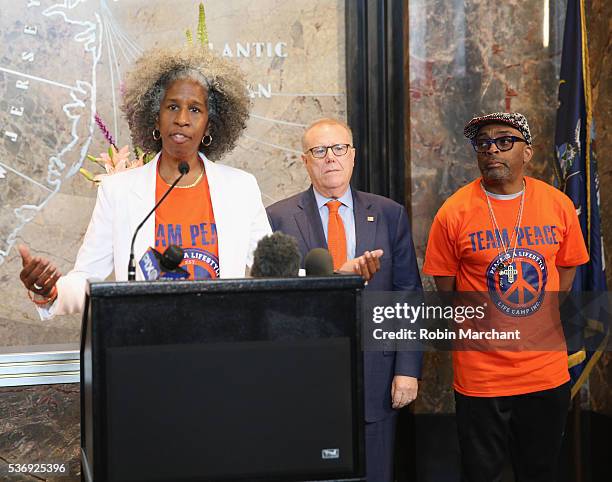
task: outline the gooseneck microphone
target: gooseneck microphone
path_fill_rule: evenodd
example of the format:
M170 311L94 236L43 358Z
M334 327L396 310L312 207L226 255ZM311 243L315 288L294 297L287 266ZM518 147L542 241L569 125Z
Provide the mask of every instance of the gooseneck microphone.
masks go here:
M161 198L138 226L135 231L131 241L130 254L128 268L128 281L134 281L136 278L136 268L134 256L134 246L136 237L139 231L148 219L155 211L179 182L190 170L189 165L186 161L180 161L178 168L180 175L172 184Z

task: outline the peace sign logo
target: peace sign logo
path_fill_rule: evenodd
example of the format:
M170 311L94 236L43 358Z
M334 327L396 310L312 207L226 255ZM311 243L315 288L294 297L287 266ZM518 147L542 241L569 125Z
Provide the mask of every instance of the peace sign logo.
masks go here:
M526 316L532 314L541 307L547 280L547 270L544 258L537 252L525 249L519 249L512 258L504 253L496 257L487 268L487 283L489 293L496 307L505 314L513 316Z

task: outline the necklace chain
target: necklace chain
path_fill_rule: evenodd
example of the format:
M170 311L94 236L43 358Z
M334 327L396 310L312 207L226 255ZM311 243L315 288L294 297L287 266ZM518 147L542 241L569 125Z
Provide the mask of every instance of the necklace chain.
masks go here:
M198 176L193 183L190 184L185 186L178 186L180 185L175 186L175 188L180 189L186 189L194 187L198 185L202 179L204 174L204 166L202 166L200 174ZM169 183L162 178L162 180L169 186L173 185L171 184L173 183Z
M518 242L518 230L520 227L522 220L526 188L525 180L523 180L523 187L519 209L512 236L507 247L503 238L501 230L497 222L496 218L490 199L489 194L486 190L481 181L480 185L485 195L487 202L489 214L495 235L500 240L497 246L498 254L501 255L502 253L499 246L501 243L506 260L509 256L509 252L514 242L512 257L508 266L512 265L514 261ZM500 266L502 269L506 262L501 262Z

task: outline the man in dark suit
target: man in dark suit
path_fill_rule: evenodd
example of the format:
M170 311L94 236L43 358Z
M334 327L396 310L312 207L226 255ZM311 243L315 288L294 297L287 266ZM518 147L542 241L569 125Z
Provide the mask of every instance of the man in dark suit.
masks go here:
M308 190L274 204L266 209L273 231L281 231L297 238L302 258L313 248L329 248L334 260L334 268L340 271L352 270L359 272L382 252L379 270L368 283L367 290L388 291L421 290L421 283L406 211L402 206L388 198L351 189L350 182L354 164L355 150L352 145L352 132L345 123L332 119L321 119L308 126L302 138L302 159L313 184ZM414 352L364 352L364 366L367 476L369 482L391 482L393 478L393 450L397 410L416 399L422 354Z

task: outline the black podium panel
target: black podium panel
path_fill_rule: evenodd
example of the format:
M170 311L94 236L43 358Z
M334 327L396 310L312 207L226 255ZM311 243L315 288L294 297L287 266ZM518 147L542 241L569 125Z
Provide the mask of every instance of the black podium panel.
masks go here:
M209 282L141 283L94 283L90 284L82 341L82 447L85 477L95 480L129 481L236 480L273 480L302 481L358 478L364 474L362 384L359 318L361 279L352 277L277 280L222 280Z

